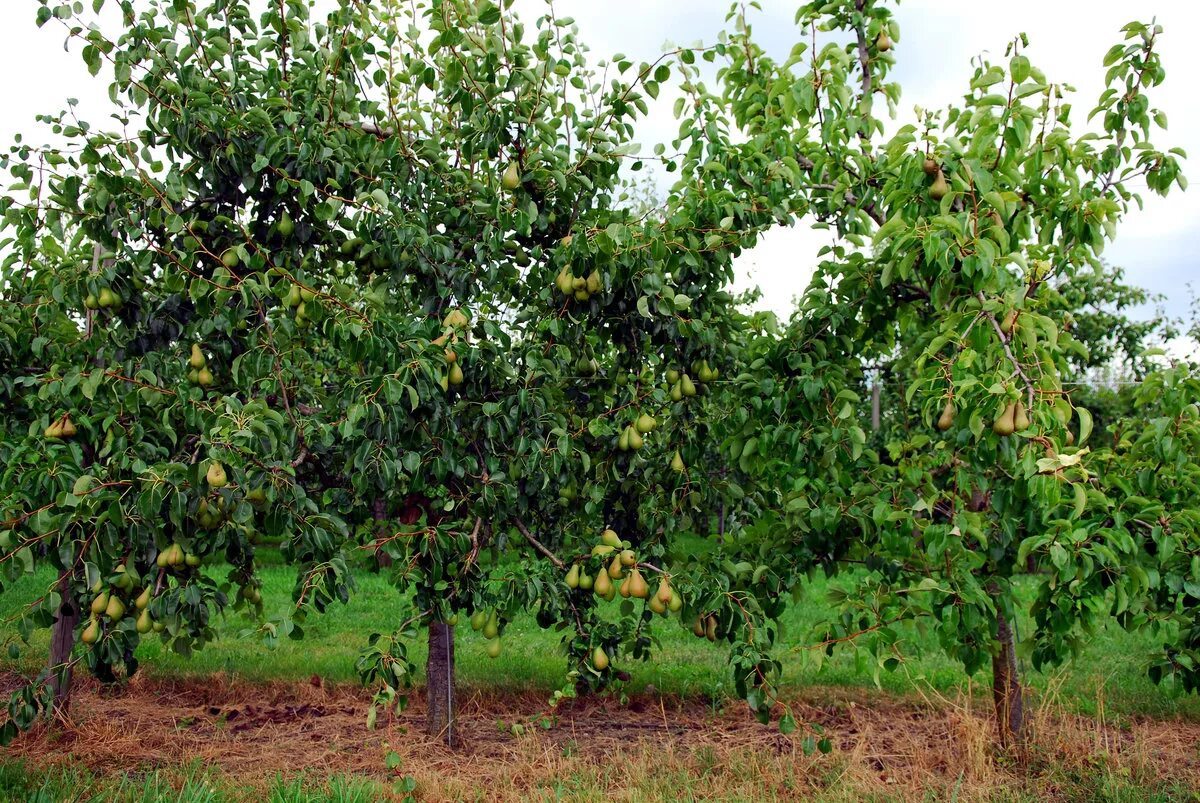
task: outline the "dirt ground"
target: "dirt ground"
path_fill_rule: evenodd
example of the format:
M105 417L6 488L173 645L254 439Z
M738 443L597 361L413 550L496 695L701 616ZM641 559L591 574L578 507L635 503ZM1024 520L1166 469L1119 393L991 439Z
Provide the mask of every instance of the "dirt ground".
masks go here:
M1037 797L1054 799L1060 778L1109 768L1136 782L1183 785L1200 791L1200 722L1139 720L1116 727L1083 717L1036 714L1034 744L1021 760L995 754L986 710L973 711L961 702L920 700L845 689L813 689L790 701L797 722L817 723L835 744L831 755L804 755L804 727L787 736L752 719L744 705L733 700L723 706L656 695L639 695L622 704L616 696L599 696L550 709L544 693L506 694L460 690L458 726L462 747L453 751L423 733L423 698L414 692L406 712L380 717L376 730L367 730L368 693L354 687L331 687L320 682L257 685L214 678L168 681L138 677L125 686L106 688L89 679L78 681L71 721L24 735L6 750L38 767L73 761L105 776L174 768L192 761L213 767L249 789L264 789L280 774L411 776L421 800L504 800L577 795L636 800L695 798L795 800L799 797L917 799L950 792L958 799L990 799L1001 790L1023 789ZM385 759L392 750L402 759L398 768L388 771ZM18 679L0 676L0 688L11 689ZM524 725L524 732L514 735L512 723Z

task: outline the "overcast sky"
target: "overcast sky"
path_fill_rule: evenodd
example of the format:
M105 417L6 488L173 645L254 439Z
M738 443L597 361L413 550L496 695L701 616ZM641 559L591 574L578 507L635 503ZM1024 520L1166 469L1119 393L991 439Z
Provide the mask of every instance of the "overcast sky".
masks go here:
M1167 28L1159 49L1169 76L1166 85L1154 91L1153 102L1167 113L1170 129L1154 137L1160 147L1180 146L1200 158L1200 110L1196 87L1200 77L1200 49L1193 40L1200 29L1200 3L1193 0L1013 0L994 2L953 0L906 0L895 10L902 34L894 52L899 62L894 76L903 86L900 113L909 115L913 106L941 107L961 97L971 74L970 58L985 52L1001 59L1007 40L1023 31L1030 36L1029 56L1051 80L1076 86L1074 120L1081 123L1102 89L1104 52L1120 38L1119 28L1132 19L1156 19ZM62 26L51 24L40 30L33 25L38 0L4 0L0 9L0 67L6 77L0 143L9 143L18 131L36 143L46 140L33 121L36 114L58 112L66 97L78 97L85 118L102 125L108 113L105 76L90 78L79 57L77 43L64 53ZM1187 314L1191 292L1200 292L1200 250L1193 240L1200 225L1200 188L1187 193L1175 192L1166 202L1148 195L1144 211L1131 213L1105 257L1125 267L1132 281L1165 296L1166 311L1178 317ZM711 42L724 25L728 0L555 0L558 16L574 16L594 61L620 51L635 61L655 59L667 43ZM785 316L809 279L822 236L802 226L773 232L738 261L740 287L760 286L765 294L763 305ZM764 10L751 18L758 39L776 58L785 58L798 34L792 20L799 0L760 0ZM657 141L669 141L675 129L666 92L644 125L644 153ZM540 0L517 0L516 9L529 22L542 6ZM1185 163L1185 171L1195 181L1200 170Z

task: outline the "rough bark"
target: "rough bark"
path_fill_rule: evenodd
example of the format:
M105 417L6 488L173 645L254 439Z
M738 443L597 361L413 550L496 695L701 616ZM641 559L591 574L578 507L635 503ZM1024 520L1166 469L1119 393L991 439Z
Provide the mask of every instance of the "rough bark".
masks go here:
M1004 614L998 614L998 634L999 650L993 657L993 696L1000 743L1003 747L1018 747L1023 744L1025 732L1024 725L1024 699L1016 659L1014 634Z
M454 687L454 628L442 621L429 624L429 645L426 669L427 683L427 713L426 728L428 733L442 740L450 747L457 746L458 740L455 726L456 706Z
M72 671L69 665L75 641L75 631L80 618L80 608L70 584L70 573L64 573L60 579L59 586L61 600L51 635L48 663L50 678L50 686L53 692L53 706L61 713L65 713L69 708L72 686Z

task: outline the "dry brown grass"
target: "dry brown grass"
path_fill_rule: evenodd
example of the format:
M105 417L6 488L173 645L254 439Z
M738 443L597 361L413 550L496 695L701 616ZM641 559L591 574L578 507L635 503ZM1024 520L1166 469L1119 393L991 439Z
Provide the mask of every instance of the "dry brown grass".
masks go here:
M416 779L421 800L520 800L548 798L623 800L794 800L815 797L828 800L914 800L1075 799L1070 780L1109 774L1142 785L1200 790L1200 723L1137 720L1120 727L1099 719L1062 715L1045 700L1033 713L1033 743L1026 755L1016 758L995 753L987 712L972 709L969 699L907 698L843 689L815 689L790 702L798 720L821 724L836 746L831 755L803 755L800 731L787 737L754 721L740 702L716 710L701 701L642 695L622 706L614 697L597 697L560 707L551 729L534 724L547 711L544 694L462 693L459 725L464 747L452 752L421 732L423 705L418 694L407 711L368 732L365 722L369 696L360 689L306 683L255 685L214 677L204 680L161 681L138 678L122 689L106 689L90 681L80 682L70 723L25 734L7 750L37 768L79 763L104 776L174 768L193 760L217 768L256 798L278 774L359 774L386 780L385 756L392 749L404 760L398 772ZM525 722L527 733L515 737L506 726Z

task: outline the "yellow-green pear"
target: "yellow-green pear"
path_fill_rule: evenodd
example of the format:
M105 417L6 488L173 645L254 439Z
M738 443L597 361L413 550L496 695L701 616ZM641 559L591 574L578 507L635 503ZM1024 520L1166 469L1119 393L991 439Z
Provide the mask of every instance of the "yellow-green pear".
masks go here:
M118 596L111 595L104 613L109 619L115 621L120 619L125 615L126 607L122 600Z
M465 376L460 364L457 362L453 362L450 366L447 378L448 384L455 386L461 385L465 380Z
M693 625L693 632L696 637L704 639L706 630L704 621L701 617L697 616Z
M599 596L604 597L608 597L613 588L611 580L606 569L602 568L597 573L594 583L594 592Z
M140 610L145 610L148 606L151 600L151 588L147 587L137 598L135 601L135 606Z
M623 573L623 566L620 554L617 554L613 559L608 568L607 572L610 578L615 579L619 579Z
M627 567L633 567L637 562L636 555L631 549L625 549L618 555L622 566Z
M1003 436L1007 436L1012 435L1016 428L1015 423L1016 404L1009 403L1004 409L1000 416L994 421L993 428L994 433Z
M657 421L652 416L645 414L641 414L634 424L636 431L644 435L653 431L657 425Z
M152 628L153 623L148 610L142 610L136 621L136 629L138 633L145 634L149 632Z
M579 587L580 583L580 567L577 563L572 565L566 576L566 585L571 589L575 589Z
M222 465L216 460L211 461L206 474L207 483L214 489L219 489L223 487L227 484L227 475Z
M521 184L521 177L516 162L510 162L503 174L502 179L502 185L505 190L511 192L519 188Z
M90 621L89 625L84 630L81 636L81 640L84 644L89 645L93 644L99 639L100 629L99 622L94 616Z
M629 449L636 451L643 448L644 440L641 434L633 427L629 427L627 430L629 434L628 441Z
M681 392L683 397L691 397L696 395L697 390L691 378L686 374L684 374L681 379Z
M581 572L579 580L579 588L583 590L592 590L594 583L592 576L586 572Z
M489 639L486 648L487 655L491 658L495 658L500 655L502 648L502 643L500 638L497 636Z
M653 595L650 599L648 606L654 613L661 615L666 615L667 611L667 606L658 599L657 595Z
M202 387L206 388L212 385L214 381L214 377L209 368L205 367L199 370L197 374L197 384Z
M937 428L943 432L949 430L953 425L955 417L955 408L952 400L948 400L937 422Z
M630 587L629 585L630 595L642 599L646 599L649 595L649 589L648 585L637 568L633 568L629 578Z
M670 462L670 468L677 473L682 473L686 467L679 451L676 450Z
M938 201L942 199L949 193L950 189L943 172L939 169L935 175L934 181L929 188L929 195L933 200Z
M664 576L660 583L655 595L657 599L665 605L671 603L673 596L672 590L666 577Z
M198 344L192 344L191 348L191 352L189 360L189 366L193 369L199 370L204 367L206 363L206 359L201 350Z
M876 48L879 52L888 52L892 47L892 42L886 30L881 30L875 42Z
M601 538L601 543L618 550L624 546L618 534L610 528L603 530Z
M679 593L672 589L671 592L671 599L668 605L668 609L673 613L677 613L683 608L683 600Z
M110 593L104 590L94 598L90 606L90 612L95 615L103 614L109 605Z
M1016 403L1014 414L1014 426L1016 431L1024 431L1030 426L1031 422L1029 418L1023 400Z
M609 658L603 648L598 646L594 649L592 657L592 665L599 671L604 671L609 665Z
M486 638L492 639L497 637L499 633L499 620L496 612L492 611L485 624L482 630L482 634Z

